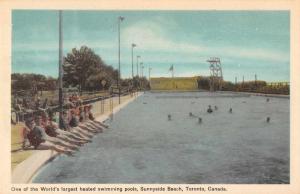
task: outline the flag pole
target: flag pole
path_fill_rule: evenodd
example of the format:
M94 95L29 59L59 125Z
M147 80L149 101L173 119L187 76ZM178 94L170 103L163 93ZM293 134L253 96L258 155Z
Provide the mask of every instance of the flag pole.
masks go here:
M174 78L174 66L172 64L172 78Z

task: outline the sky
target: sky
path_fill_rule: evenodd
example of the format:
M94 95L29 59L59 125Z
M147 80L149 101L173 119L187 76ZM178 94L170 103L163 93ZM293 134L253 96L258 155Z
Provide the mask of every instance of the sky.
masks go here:
M210 75L209 65L206 61L211 57L220 57L224 79L228 81L234 81L236 76L239 82L244 75L245 81L254 79L255 73L258 79L270 82L277 81L289 81L290 77L290 13L286 11L101 11L69 11L63 11L63 51L65 56L73 48L79 49L83 44L93 49L107 64L117 68L118 64L118 16L125 17L120 26L121 50L121 78L131 77L132 67L131 46L132 42L138 46L134 48L134 71L136 75L136 56L141 55L139 62L143 62L144 68L144 75L148 76L149 69L151 66L151 77L171 77L169 69L173 64L175 76L185 76ZM12 15L12 73L37 73L58 78L58 47L59 43L58 24L58 10L13 10Z

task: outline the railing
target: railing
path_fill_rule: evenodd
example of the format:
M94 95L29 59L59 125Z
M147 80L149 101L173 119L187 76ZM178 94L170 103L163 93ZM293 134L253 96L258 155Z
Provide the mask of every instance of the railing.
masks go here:
M103 114L105 111L105 105L109 105L108 110L108 111L112 111L114 102L113 103L114 97L118 96L118 94L108 94L107 92L107 95L95 97L90 98L82 100L81 103L82 105L93 104L97 105L93 108L97 114ZM44 111L60 112L59 111L59 105L54 105L56 106L49 106L47 109L43 110L34 110L28 109L24 111L16 111L12 110L12 122L16 123L20 120L25 120L39 114ZM125 96L131 94L131 96L137 91L133 91L123 90L121 94L121 96ZM63 109L65 110L69 110L70 108L68 104L64 104ZM110 98L109 102L106 100ZM100 102L99 101L101 102L96 104L96 102Z

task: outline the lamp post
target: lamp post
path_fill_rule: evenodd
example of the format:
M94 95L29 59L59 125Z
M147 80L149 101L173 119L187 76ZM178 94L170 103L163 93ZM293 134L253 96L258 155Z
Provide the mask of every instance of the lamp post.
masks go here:
M150 66L148 70L149 70L149 91L151 88L150 76L152 68Z
M63 19L62 12L63 11L59 10L59 113L60 111L59 118L59 123L61 123L60 120L61 122L63 111L63 79L62 81L63 73L63 66L62 68L63 62L63 33L62 29Z
M132 79L134 77L133 64L133 51L134 47L138 46L137 45L133 43L132 42L131 48L132 46Z
M139 76L138 69L139 71L138 64L139 64L138 61L140 57L141 59L141 56L137 56L137 64L136 62L137 66L137 76Z
M150 66L148 70L149 72L149 74L148 77L150 83L150 76L152 68Z
M144 65L143 67L143 62L140 62L140 70L141 72L140 73L141 77L140 84L143 89L144 89L143 75L143 71Z
M141 67L143 63L141 61L139 64L140 68L139 77L138 81L139 79L139 86L142 87L142 79L141 81L142 75L141 70L142 68Z
M121 93L120 88L120 84L121 74L120 59L120 24L125 18L121 16L119 16L118 19L118 57L119 73L117 83L119 91L119 105L121 101L120 100L120 91Z
M143 62L141 62L140 65L141 77L143 77L143 71L144 65L143 67Z

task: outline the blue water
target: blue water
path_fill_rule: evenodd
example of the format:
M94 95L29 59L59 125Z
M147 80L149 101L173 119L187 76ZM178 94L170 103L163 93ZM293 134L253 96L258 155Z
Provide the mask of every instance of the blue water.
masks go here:
M177 183L200 183L251 184L266 184L289 183L289 99L283 98L270 98L270 102L266 102L266 97L232 95L227 93L223 94L217 94L193 92L195 93L147 93L135 100L115 115L113 120L108 122L111 128L93 138L93 142L82 147L74 157L61 156L44 167L34 179L34 183ZM219 108L211 114L205 113L209 104ZM202 124L198 124L198 117L202 117ZM266 117L270 117L272 122L266 123ZM232 106L233 114L227 113ZM197 117L190 117L189 112L193 113ZM167 114L171 114L171 121L168 120Z

